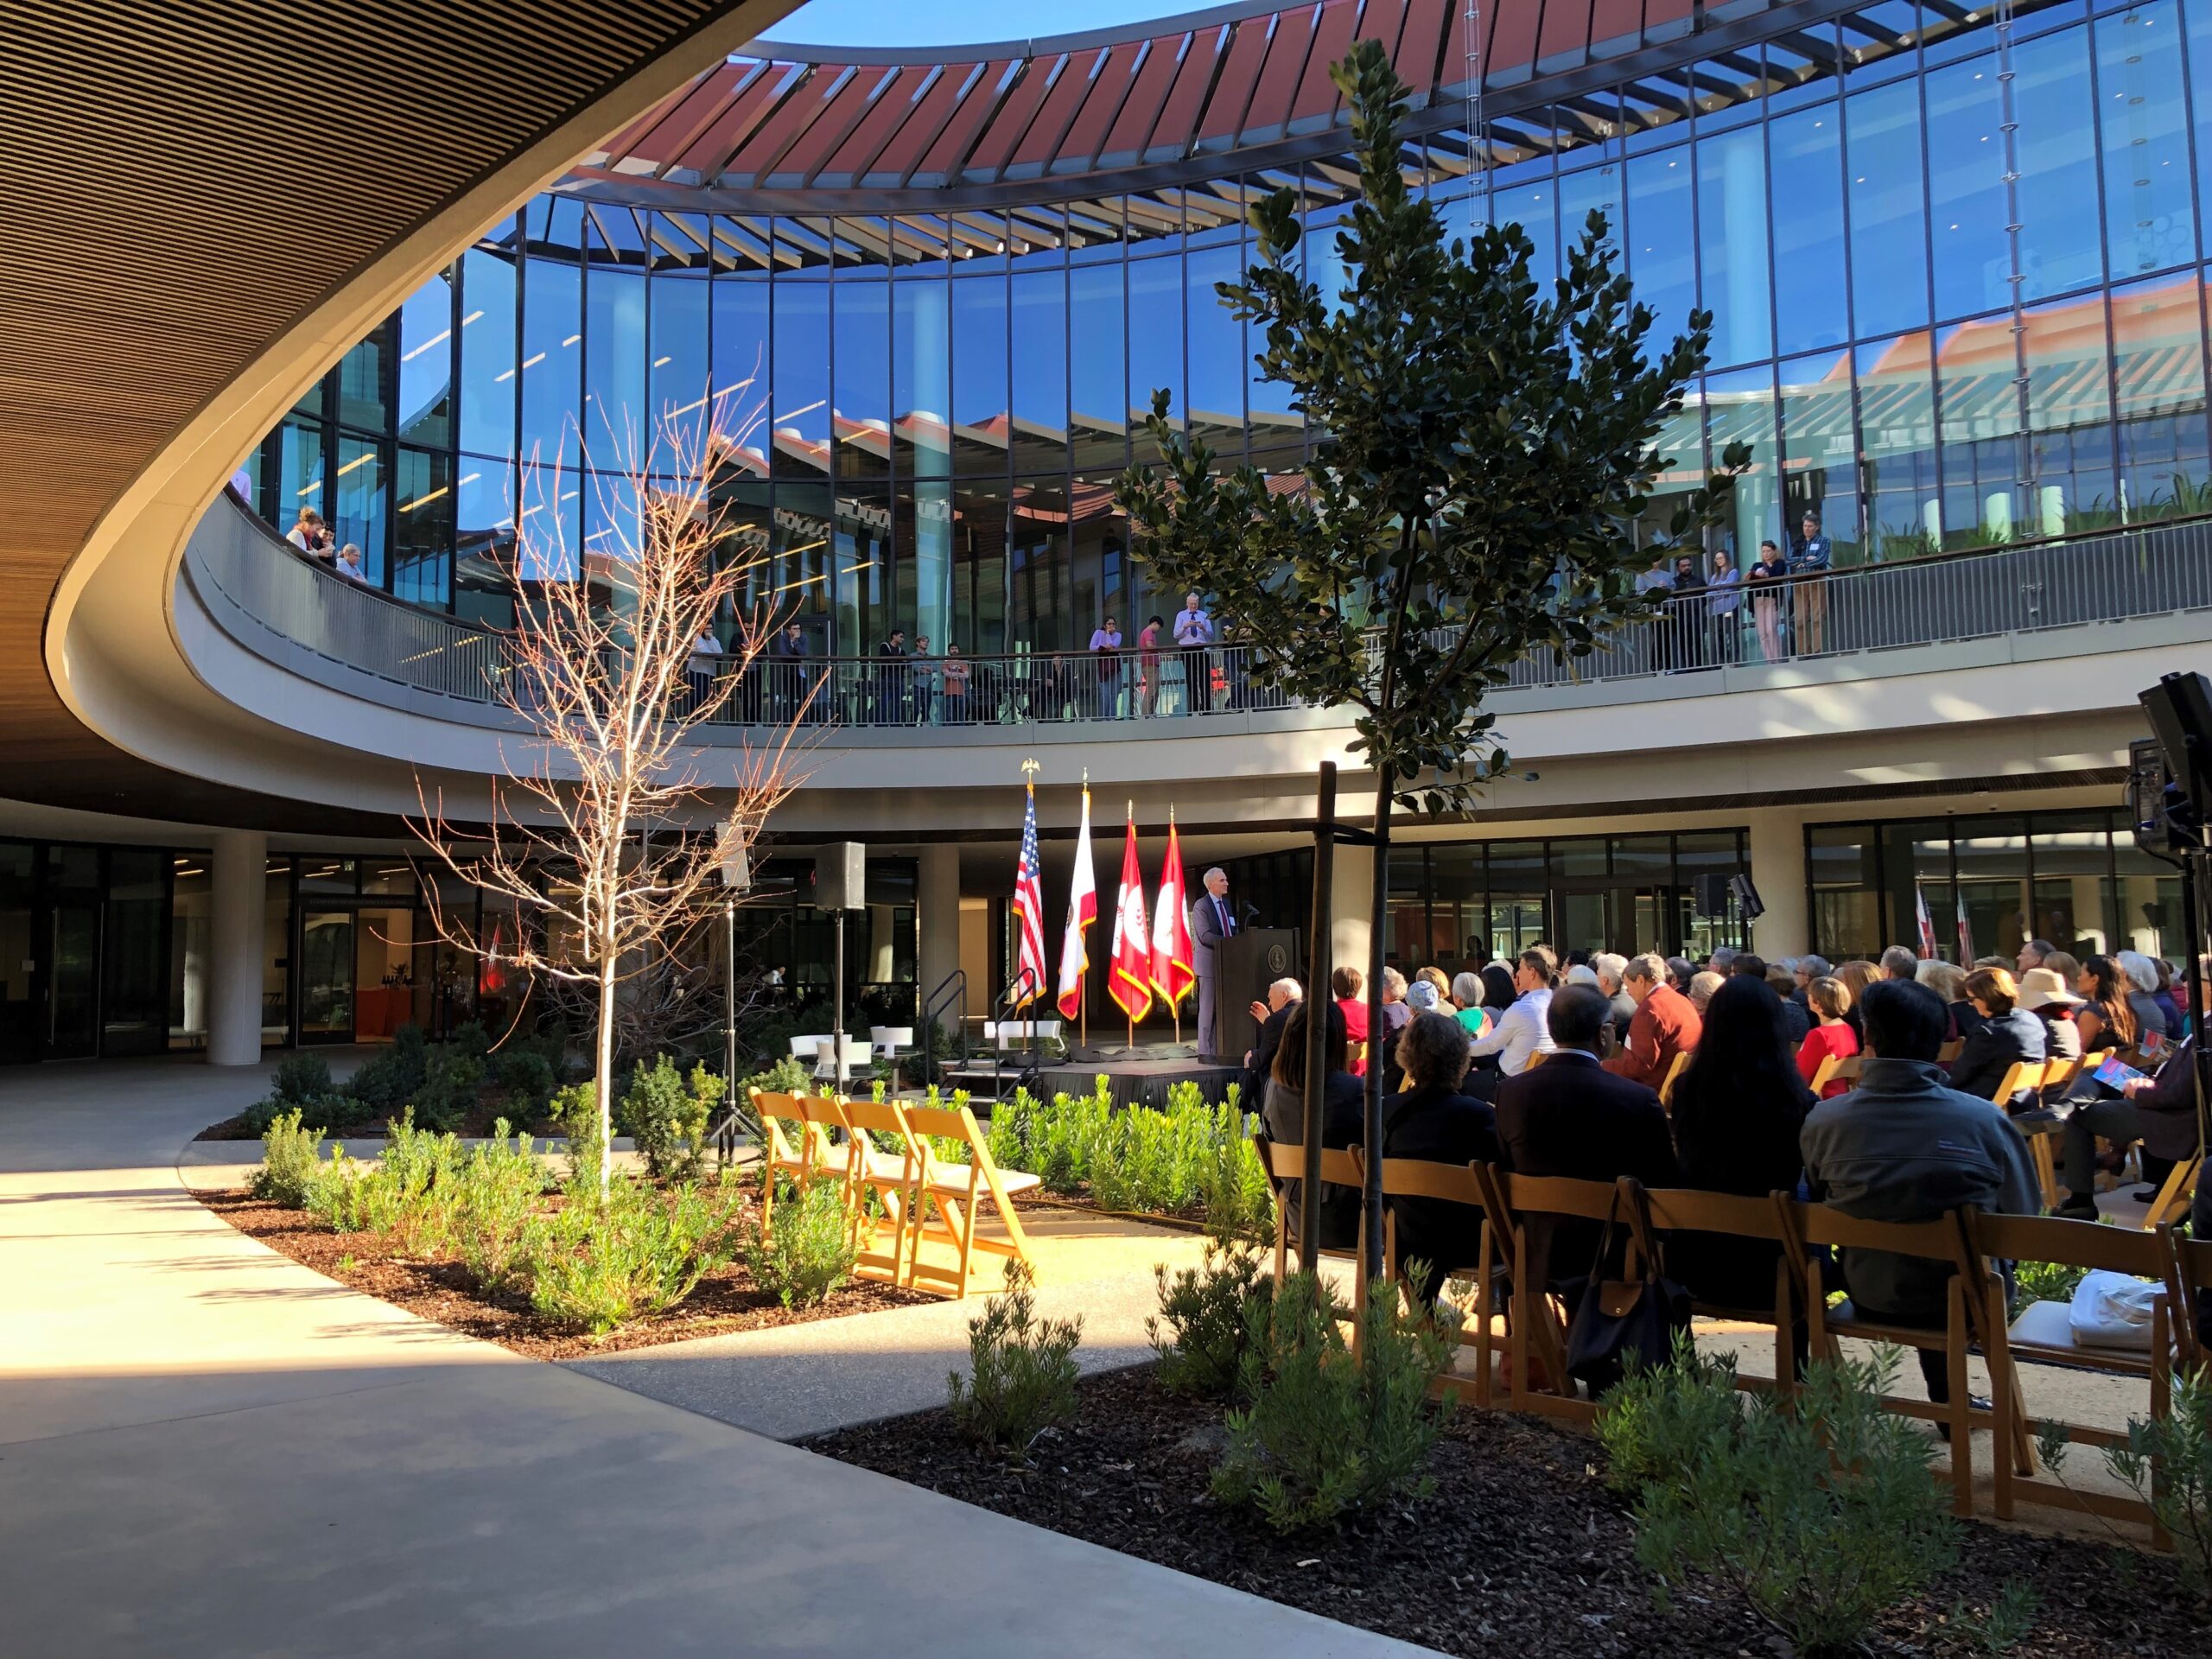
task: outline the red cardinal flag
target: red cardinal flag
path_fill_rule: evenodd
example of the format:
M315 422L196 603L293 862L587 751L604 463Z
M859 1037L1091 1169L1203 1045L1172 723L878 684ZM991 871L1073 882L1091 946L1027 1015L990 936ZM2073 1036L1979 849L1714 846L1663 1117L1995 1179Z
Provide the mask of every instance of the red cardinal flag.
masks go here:
M1130 803L1114 933L1109 989L1110 996L1132 1022L1144 1019L1150 1011L1152 995L1150 986L1151 956L1133 806Z
M1084 977L1088 969L1086 930L1096 918L1096 897L1090 828L1090 798L1086 785L1083 792L1081 821L1063 944L1057 1000L1062 1016L1072 1021L1081 1017Z
M1955 925L1959 954L1958 962L1962 966L1971 964L1974 959L1972 926L1961 887L1957 892L1955 906Z
M1916 918L1919 939L1919 957L1923 960L1935 958L1938 955L1935 929L1924 892L1919 882L1916 880L1915 891L1916 903Z
M1183 867L1179 836L1171 808L1171 830L1157 897L1151 935L1151 982L1160 996L1174 1009L1196 984L1192 960L1194 953L1189 926Z

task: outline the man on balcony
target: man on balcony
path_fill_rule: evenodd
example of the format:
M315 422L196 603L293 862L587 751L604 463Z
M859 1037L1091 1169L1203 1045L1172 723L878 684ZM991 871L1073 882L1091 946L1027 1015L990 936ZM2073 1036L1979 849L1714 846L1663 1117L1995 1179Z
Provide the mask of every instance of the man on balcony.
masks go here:
M1834 553L1832 543L1821 531L1819 515L1808 508L1802 519L1801 531L1788 563L1791 574L1798 579L1792 588L1795 613L1796 652L1802 654L1824 652L1827 602L1825 576L1833 568Z
M1201 595L1195 591L1186 594L1185 607L1173 619L1173 635L1182 659L1185 685L1185 714L1193 714L1211 706L1208 656L1216 636L1213 620L1203 607Z

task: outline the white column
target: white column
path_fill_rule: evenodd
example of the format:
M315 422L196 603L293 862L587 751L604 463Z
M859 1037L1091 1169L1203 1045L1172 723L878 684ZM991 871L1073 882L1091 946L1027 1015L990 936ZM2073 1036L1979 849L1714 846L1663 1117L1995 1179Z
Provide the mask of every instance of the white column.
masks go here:
M1350 965L1366 976L1372 934L1371 912L1374 855L1372 849L1342 845L1336 848L1332 871L1332 967Z
M956 843L932 843L919 849L917 901L918 913L919 995L925 999L946 976L961 966L961 930L959 849ZM978 995L988 996L988 988L969 987L970 1007L982 1007ZM917 1041L923 1040L923 1033L917 1032Z
M209 962L207 1063L218 1065L248 1065L260 1061L265 923L267 837L256 831L218 831L213 849Z
M1806 954L1811 948L1802 817L1787 809L1765 809L1748 814L1748 850L1751 878L1765 908L1751 928L1755 952L1770 961Z

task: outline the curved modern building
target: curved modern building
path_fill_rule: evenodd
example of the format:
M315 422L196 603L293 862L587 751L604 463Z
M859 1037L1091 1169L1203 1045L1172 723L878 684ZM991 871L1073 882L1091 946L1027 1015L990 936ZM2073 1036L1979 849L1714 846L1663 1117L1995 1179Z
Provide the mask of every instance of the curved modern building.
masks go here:
M1177 609L1133 557L1113 483L1148 453L1140 415L1160 388L1185 429L1295 486L1313 439L1213 290L1250 262L1246 207L1266 192L1297 193L1307 274L1332 293L1336 226L1357 181L1331 65L1356 37L1381 40L1414 94L1402 166L1452 225L1519 222L1548 272L1594 211L1662 327L1712 311L1711 363L1663 439L1669 483L1688 490L1732 441L1754 459L1700 559L1740 572L1815 516L1835 569L1765 601L1694 596L1592 662L1525 664L1497 705L1521 772L1467 819L1408 824L1390 866L1392 954L1445 965L1545 937L1564 946L1864 953L1911 933L1923 899L1953 956L2052 940L2180 951L2174 882L2133 841L2117 793L2141 690L2164 671L2212 664L2212 508L2204 276L2212 181L2212 4L1688 3L1688 0L1323 0L1226 6L1132 29L922 54L759 43L717 55L537 188L463 227L263 400L260 427L203 444L148 515L79 556L46 607L41 656L69 716L111 750L192 782L190 811L21 780L1 823L0 943L0 1059L206 1042L219 981L251 980L270 1043L371 1036L400 1016L445 1020L512 994L427 950L402 818L424 785L467 812L499 766L500 714L486 690L518 582L592 578L638 507L624 474L665 419L708 421L734 442L733 556L758 561L753 597L792 609L823 682L809 783L783 815L761 947L798 987L826 982L826 925L808 902L802 855L822 839L870 842L873 916L854 989L910 1010L957 967L978 989L1001 982L1022 760L1040 761L1048 907L1058 905L1081 772L1159 834L1173 804L1194 861L1220 861L1267 920L1305 926L1312 768L1351 755L1340 712L1279 706L1250 689L1234 633L1200 666L1134 650L1144 620ZM365 583L346 582L277 540L305 505L362 551ZM783 691L771 677L733 703L728 773ZM257 928L195 953L194 933L251 887ZM1360 875L1339 870L1338 952L1363 943ZM1743 873L1766 906L1755 925L1701 880ZM875 652L896 631L924 654L887 674ZM1110 617L1129 654L1075 658Z

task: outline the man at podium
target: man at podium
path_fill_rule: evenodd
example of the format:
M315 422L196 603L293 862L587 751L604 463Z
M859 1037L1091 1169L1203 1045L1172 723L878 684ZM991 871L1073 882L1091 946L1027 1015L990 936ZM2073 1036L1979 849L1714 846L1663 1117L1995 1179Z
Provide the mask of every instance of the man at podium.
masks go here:
M1199 998L1197 1042L1200 1058L1219 1058L1223 1053L1218 1021L1222 1007L1219 945L1239 931L1227 900L1228 878L1220 867L1207 868L1203 878L1203 893L1193 905L1189 919L1193 945L1193 969L1197 978Z

